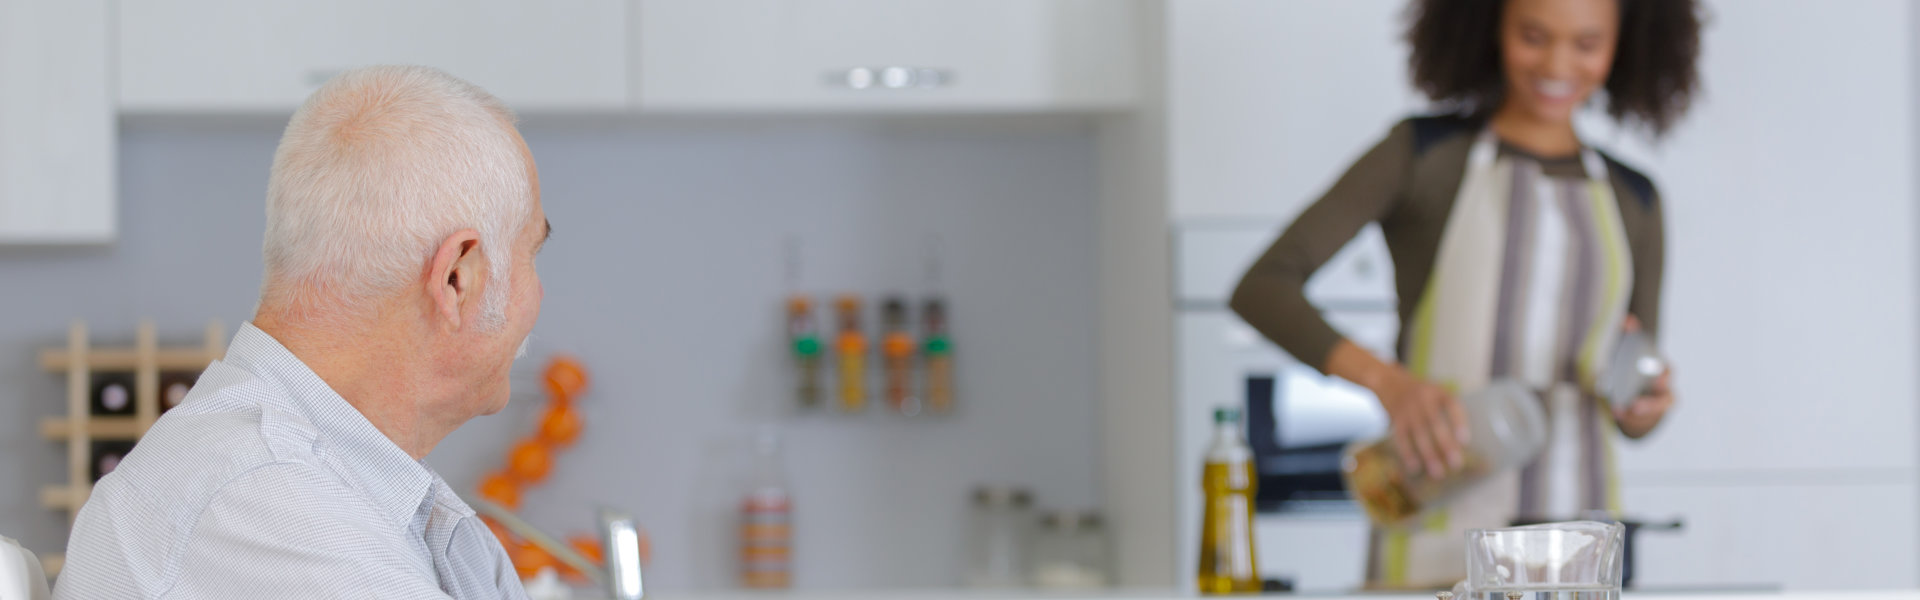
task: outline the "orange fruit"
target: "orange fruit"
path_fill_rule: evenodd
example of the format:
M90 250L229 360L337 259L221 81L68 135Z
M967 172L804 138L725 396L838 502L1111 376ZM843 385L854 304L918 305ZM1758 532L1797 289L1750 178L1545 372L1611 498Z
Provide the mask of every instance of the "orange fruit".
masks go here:
M539 483L549 472L552 465L552 456L549 448L537 438L527 438L515 445L510 451L507 472L516 481L528 484Z
M578 534L568 538L569 546L584 557L591 563L597 566L605 565L599 539L591 535ZM586 581L586 576L570 565L562 563L561 575L577 583Z
M588 379L585 368L577 359L562 355L552 359L545 372L544 381L548 392L556 400L564 402L577 398L587 387Z
M554 568L557 572L561 566L560 562L550 554L537 546L529 544L514 550L509 556L513 563L516 572L522 580L533 577L544 568Z
M556 403L550 406L542 419L538 433L539 438L557 448L563 448L575 442L583 429L583 422L577 411L567 404Z
M604 565L604 556L600 540L594 536L581 534L570 537L568 541L571 547L584 556L594 565Z
M484 478L478 486L480 496L510 510L516 510L519 505L519 485L514 480L503 473L494 473ZM496 529L496 537L500 537L504 542L507 538L498 535L504 529Z

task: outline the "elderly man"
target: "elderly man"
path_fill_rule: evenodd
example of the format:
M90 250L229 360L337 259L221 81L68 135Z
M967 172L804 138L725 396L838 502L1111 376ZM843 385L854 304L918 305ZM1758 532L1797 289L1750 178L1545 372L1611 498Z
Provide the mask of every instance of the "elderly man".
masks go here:
M264 280L258 312L236 335L225 357L208 368L183 404L165 414L117 470L99 483L77 518L55 597L68 599L141 598L522 598L526 596L500 543L445 482L420 461L439 441L471 418L501 410L509 398L509 369L537 317L543 293L533 263L550 230L541 207L536 167L508 109L483 90L436 70L416 67L374 67L342 73L316 91L292 117L275 155L268 188Z

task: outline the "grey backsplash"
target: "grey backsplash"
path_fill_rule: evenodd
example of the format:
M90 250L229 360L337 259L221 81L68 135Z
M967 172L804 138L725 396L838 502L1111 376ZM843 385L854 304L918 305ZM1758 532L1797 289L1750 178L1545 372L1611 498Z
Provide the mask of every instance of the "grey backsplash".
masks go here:
M754 425L771 421L784 433L796 503L797 585L812 588L953 585L964 563L966 491L978 481L1033 486L1042 505L1084 508L1096 504L1095 361L1095 155L1091 125L1065 118L1004 119L961 117L926 120L677 119L645 120L533 118L523 127L539 164L554 236L538 264L547 293L530 360L517 367L515 402L501 414L476 420L437 447L427 461L459 490L500 464L510 440L530 430L538 406L537 361L554 352L576 353L590 367L594 385L582 405L588 424L580 443L559 456L550 479L524 497L530 520L556 533L589 532L597 504L627 508L643 522L655 545L648 583L659 590L730 586L736 478ZM37 436L37 421L62 412L62 379L36 369L37 349L62 343L69 319L86 318L97 342L129 339L140 317L156 318L164 341L193 343L209 317L237 326L252 310L258 281L263 189L282 120L266 118L147 118L122 124L119 241L109 248L0 247L0 510L0 531L43 553L64 548L65 515L39 507L38 489L65 477L62 447ZM885 292L927 292L926 256L937 237L957 352L959 409L947 418L909 420L872 412L855 416L782 414L788 394L781 305L788 288L785 247L801 239L805 291L855 291L872 301Z

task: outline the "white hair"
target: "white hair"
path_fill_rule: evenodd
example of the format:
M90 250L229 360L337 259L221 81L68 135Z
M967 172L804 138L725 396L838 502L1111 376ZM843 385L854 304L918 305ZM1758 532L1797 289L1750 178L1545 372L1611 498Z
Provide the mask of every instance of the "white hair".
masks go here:
M276 150L268 187L262 303L326 322L372 308L372 302L418 280L442 240L461 229L476 229L487 261L488 284L481 300L481 328L494 330L504 324L515 239L531 216L532 200L529 165L516 136L513 112L486 91L437 69L412 66L376 66L341 72L312 94L292 117Z

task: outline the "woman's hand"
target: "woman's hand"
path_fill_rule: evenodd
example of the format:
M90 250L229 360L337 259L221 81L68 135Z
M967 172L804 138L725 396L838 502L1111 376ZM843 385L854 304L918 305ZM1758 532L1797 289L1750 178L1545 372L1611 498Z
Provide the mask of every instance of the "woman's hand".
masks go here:
M1395 366L1394 373L1385 378L1375 391L1388 415L1395 447L1403 464L1423 468L1430 478L1439 478L1465 465L1463 447L1469 436L1468 422L1464 410L1453 395L1438 385L1418 378Z
M1650 433L1662 420L1674 403L1674 397L1671 384L1672 370L1670 364L1665 371L1653 381L1646 392L1629 405L1614 412L1614 418L1622 433L1630 438L1638 439ZM1637 318L1630 314L1626 318L1624 325L1625 331L1638 331L1641 327Z
M1467 415L1454 396L1442 387L1416 377L1398 365L1382 360L1350 341L1343 339L1336 344L1327 358L1326 371L1368 388L1377 396L1389 418L1393 442L1402 464L1414 470L1424 470L1430 477L1439 478L1450 470L1464 467L1464 446L1468 441L1469 431Z
M1670 379L1673 371L1670 367L1653 381L1646 393L1621 410L1615 411L1615 419L1624 435L1637 439L1643 437L1652 431L1662 420L1674 402Z

